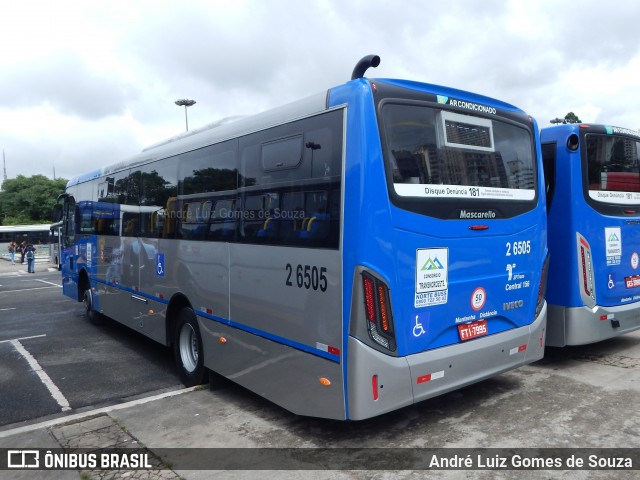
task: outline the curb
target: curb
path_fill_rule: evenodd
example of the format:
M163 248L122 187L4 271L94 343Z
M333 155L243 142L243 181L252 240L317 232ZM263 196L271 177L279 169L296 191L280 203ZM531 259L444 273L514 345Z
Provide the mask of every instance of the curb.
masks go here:
M103 414L132 407L194 391L202 387L196 386L194 387L184 388L177 390L173 390L148 397L142 398L119 404L103 407L89 411L66 415L50 420L35 424L23 426L7 430L0 430L0 438L4 438L41 429L46 429L60 425L83 420Z

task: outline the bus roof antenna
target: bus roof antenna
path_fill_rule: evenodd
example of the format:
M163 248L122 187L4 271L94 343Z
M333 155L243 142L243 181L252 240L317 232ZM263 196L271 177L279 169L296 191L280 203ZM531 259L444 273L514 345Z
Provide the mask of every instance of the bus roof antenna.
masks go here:
M364 74L368 68L372 67L376 68L380 63L380 57L377 55L369 55L362 58L356 65L352 73L351 80L362 78Z

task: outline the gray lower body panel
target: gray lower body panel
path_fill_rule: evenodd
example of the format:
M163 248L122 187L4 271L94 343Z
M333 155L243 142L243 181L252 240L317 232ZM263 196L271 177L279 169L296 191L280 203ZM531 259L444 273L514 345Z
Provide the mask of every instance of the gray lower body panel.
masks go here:
M205 366L214 371L294 413L301 415L345 420L344 394L341 364L227 325L204 318L198 318L202 336ZM321 383L321 378L329 381L328 385Z
M423 352L405 357L391 357L369 348L353 337L349 338L348 391L349 418L355 420L368 418L457 389L542 358L544 353L546 322L546 304L539 316L532 324L467 342ZM374 394L374 385L377 386L377 400Z
M595 308L581 307L568 307L553 305L549 305L549 313L547 342L548 346L561 347L571 345L583 345L602 341L640 328L640 304L636 303L613 307L596 306Z

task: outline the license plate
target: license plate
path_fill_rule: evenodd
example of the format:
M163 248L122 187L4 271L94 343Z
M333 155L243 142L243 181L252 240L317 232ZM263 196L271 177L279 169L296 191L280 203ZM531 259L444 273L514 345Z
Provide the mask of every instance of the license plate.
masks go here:
M482 336L486 335L488 333L488 329L486 320L478 321L466 324L462 324L458 325L459 335L461 341L465 341Z

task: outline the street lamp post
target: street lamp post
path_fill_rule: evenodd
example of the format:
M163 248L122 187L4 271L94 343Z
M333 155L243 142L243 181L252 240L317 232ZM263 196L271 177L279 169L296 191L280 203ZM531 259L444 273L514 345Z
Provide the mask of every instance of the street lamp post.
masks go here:
M180 99L175 101L175 104L179 106L184 106L185 108L185 117L186 131L188 131L188 123L187 108L194 105L196 102L195 100L187 99Z

